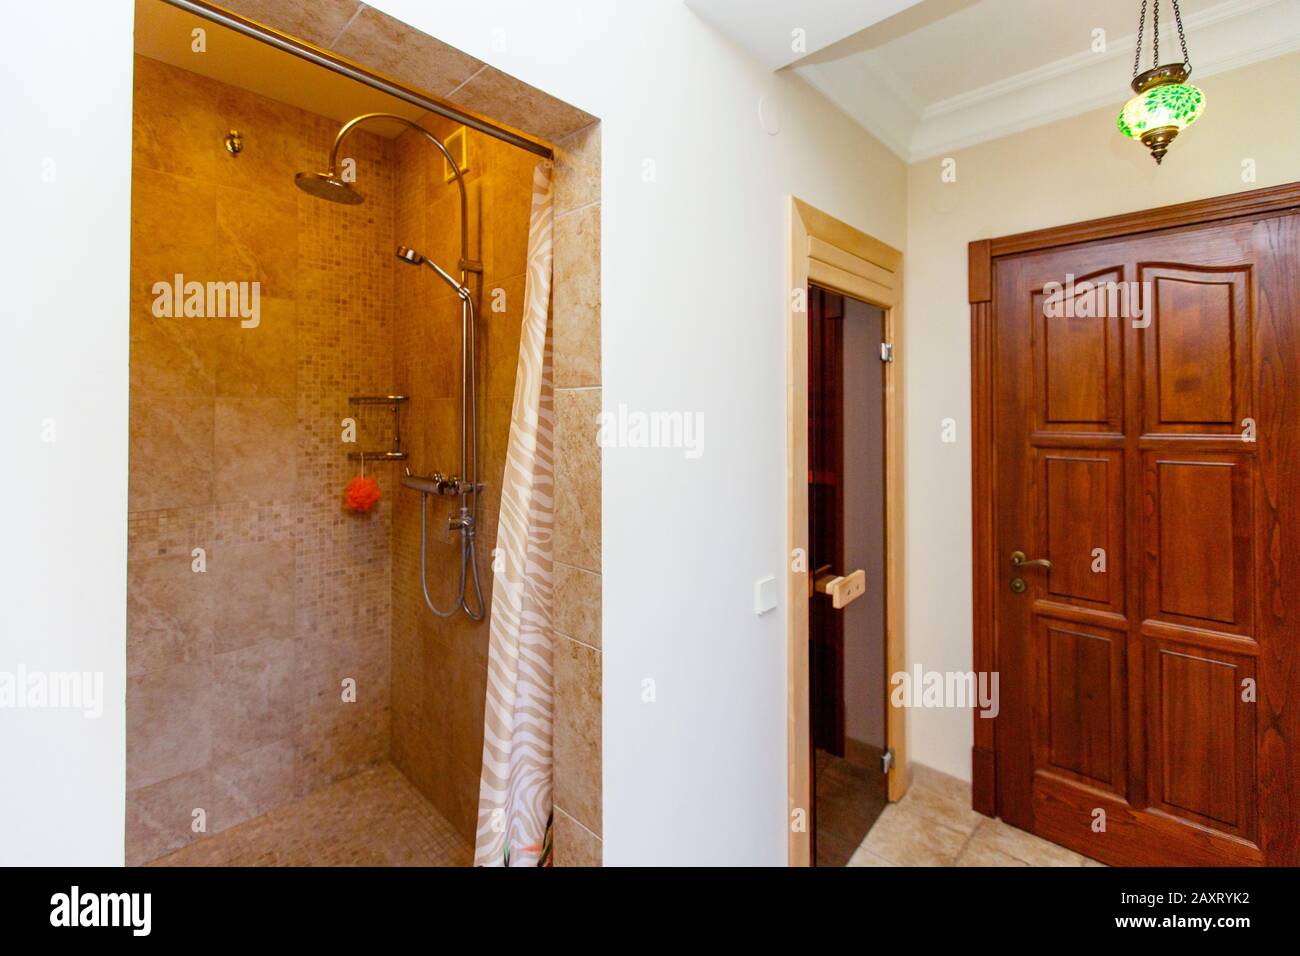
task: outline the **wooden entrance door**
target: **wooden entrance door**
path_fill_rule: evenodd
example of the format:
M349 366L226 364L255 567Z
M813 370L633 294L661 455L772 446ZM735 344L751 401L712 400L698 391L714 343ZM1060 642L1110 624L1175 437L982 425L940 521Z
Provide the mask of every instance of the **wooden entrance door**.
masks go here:
M995 731L976 715L976 807L1103 862L1121 865L1298 864L1300 853L1300 215L1282 211L999 255L988 245L987 300L976 309L977 661L1000 672L1000 708Z

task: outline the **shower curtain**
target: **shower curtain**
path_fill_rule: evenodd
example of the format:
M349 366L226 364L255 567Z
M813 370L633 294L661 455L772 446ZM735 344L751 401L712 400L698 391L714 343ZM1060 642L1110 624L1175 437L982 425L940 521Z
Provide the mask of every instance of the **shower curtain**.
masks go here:
M549 313L552 277L552 164L544 161L534 173L521 339L493 566L487 694L475 866L533 866L549 864L552 799L552 653L553 403Z

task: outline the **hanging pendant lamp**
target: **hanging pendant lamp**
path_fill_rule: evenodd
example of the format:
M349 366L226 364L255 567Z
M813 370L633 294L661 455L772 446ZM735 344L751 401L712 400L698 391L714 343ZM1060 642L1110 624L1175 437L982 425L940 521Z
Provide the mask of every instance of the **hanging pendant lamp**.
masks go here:
M1192 72L1178 0L1171 0L1183 57L1182 62L1161 65L1159 61L1159 26L1160 0L1155 0L1153 21L1152 58L1153 68L1139 74L1142 57L1142 42L1149 0L1142 0L1132 87L1136 95L1125 104L1117 120L1118 129L1127 137L1141 141L1150 151L1157 164L1161 164L1170 145L1180 132L1199 118L1204 110L1205 98L1201 89L1186 82Z

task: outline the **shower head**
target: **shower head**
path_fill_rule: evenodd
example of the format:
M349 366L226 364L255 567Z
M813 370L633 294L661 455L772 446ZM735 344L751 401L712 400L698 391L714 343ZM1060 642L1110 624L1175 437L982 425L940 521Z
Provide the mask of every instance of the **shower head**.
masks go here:
M457 294L460 298L468 302L471 296L471 292L467 286L458 281L449 273L434 262L410 247L403 245L399 245L396 252L397 257L403 262L417 266L426 265L437 273Z
M332 172L325 173L315 172L298 172L295 177L295 182L298 187L313 197L341 204L359 204L364 201L363 196L355 190L351 184L342 180Z
M420 265L427 261L424 256L413 249L404 245L400 245L397 249L396 254L398 258L407 263L415 265Z

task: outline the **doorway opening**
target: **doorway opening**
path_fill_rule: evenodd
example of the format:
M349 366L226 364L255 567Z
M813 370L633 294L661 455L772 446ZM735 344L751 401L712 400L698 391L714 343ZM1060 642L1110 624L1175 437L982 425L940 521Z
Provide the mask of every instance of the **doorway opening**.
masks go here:
M813 583L809 627L809 690L813 761L811 828L815 866L843 866L848 862L887 803L885 634L884 383L884 310L814 285L809 288L809 566Z
M888 707L889 675L903 670L902 583L902 369L898 357L901 337L902 255L897 250L792 197L788 381L788 533L790 546L788 642L788 793L790 865L845 865L887 804L902 798L908 784L904 711Z

